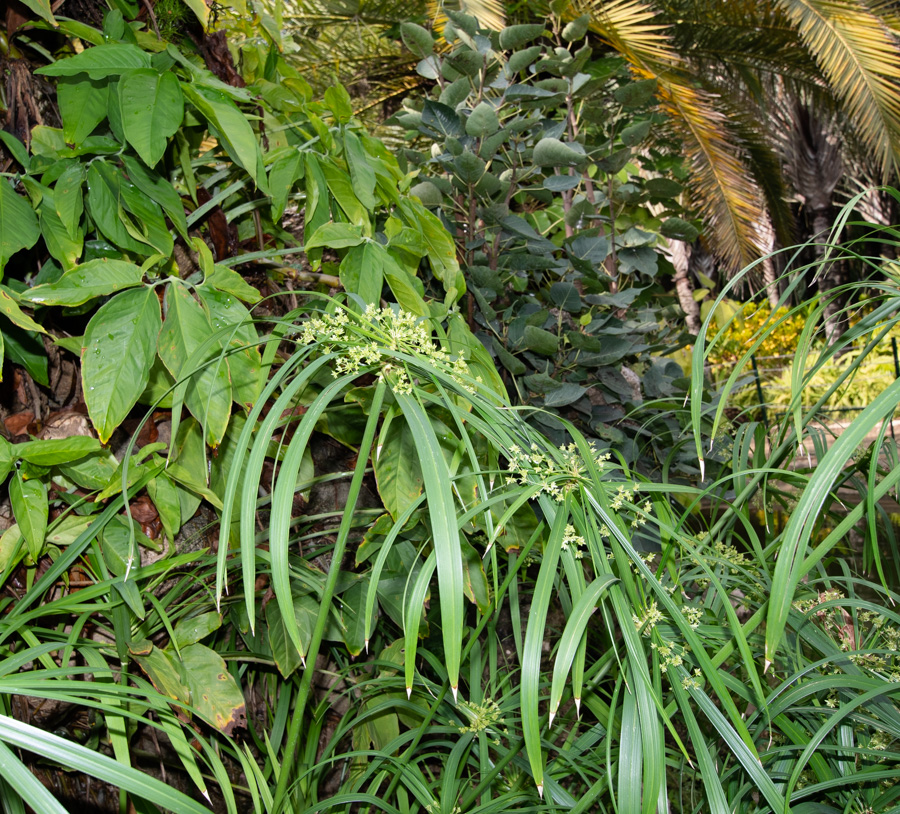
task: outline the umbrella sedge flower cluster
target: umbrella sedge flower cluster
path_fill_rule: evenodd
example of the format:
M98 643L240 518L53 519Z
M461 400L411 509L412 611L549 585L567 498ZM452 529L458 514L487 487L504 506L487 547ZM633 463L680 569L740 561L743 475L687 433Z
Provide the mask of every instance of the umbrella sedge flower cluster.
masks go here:
M407 395L413 393L413 384L406 366L395 357L397 353L411 355L445 372L466 392L475 393L473 384L481 381L480 377L473 378L462 355L454 356L434 343L426 320L402 309L386 307L377 308L371 303L360 317L355 318L345 309L310 317L304 324L300 332L300 342L304 344L321 344L325 353L330 353L340 347L333 369L334 377L361 372L370 367L380 367L379 377L388 378L395 393Z

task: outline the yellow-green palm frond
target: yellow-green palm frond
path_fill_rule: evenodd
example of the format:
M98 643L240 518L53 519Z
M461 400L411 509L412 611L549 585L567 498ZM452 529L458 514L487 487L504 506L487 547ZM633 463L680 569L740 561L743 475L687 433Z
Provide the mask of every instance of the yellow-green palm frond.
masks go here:
M900 157L900 42L885 20L864 4L850 0L776 0L777 4L792 22L852 122L861 140L871 152L885 174L898 165Z
M658 11L642 0L615 0L608 2L601 0L574 0L570 8L571 17L587 13L591 15L591 29L612 47L624 55L630 54L646 63L657 62L667 64L675 64L679 62L677 54L671 46L670 27L659 23Z
M763 195L750 177L742 160L743 150L730 133L726 118L716 104L716 97L698 88L671 42L671 28L659 23L657 9L642 0L577 0L570 13L591 13L592 29L624 57L638 76L657 79L660 102L684 145L684 155L691 172L690 195L708 227L707 237L715 253L732 268L737 269L758 257L761 251L758 225L767 218Z
M659 74L657 78L661 105L671 116L671 125L681 137L684 147L684 156L691 171L690 196L708 227L707 237L715 253L735 270L758 258L765 249L760 243L759 224L768 221L764 196L753 181L742 158L744 151L731 134L726 117L716 106L716 100L681 77L670 74Z

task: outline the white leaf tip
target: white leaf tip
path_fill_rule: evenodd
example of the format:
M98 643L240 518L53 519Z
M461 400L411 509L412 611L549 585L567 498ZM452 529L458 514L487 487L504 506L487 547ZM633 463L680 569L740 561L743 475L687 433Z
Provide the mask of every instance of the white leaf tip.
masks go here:
M580 718L580 714L581 698L577 696L574 700L576 708L576 713L579 718Z
M555 717L556 713L555 711L551 710L549 713L548 728L552 727L553 721Z
M407 686L406 689L407 696L408 700L411 698L412 688L411 686Z
M453 696L454 702L455 703L457 703L458 699L458 686L451 685L451 691Z
M538 792L541 800L543 799L543 784L538 782L537 787Z

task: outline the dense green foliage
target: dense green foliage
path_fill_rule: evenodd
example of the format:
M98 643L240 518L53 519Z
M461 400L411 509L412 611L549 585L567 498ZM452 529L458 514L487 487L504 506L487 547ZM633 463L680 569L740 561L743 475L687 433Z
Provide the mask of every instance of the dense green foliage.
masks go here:
M585 40L587 18L566 25L554 18L552 36L543 36L543 25L512 26L499 33L479 28L474 17L448 11L451 20L436 43L427 30L407 22L400 28L406 43L421 59L417 71L436 83L429 97L408 99L408 110L395 118L418 136L405 156L421 173L412 191L440 216L457 243L469 290L468 324L506 370L521 403L542 407L527 419L562 444L566 432L553 416L563 414L589 434L609 442L645 471L656 471L674 446L670 428L660 423L651 430L621 423L622 417L645 398L677 397L683 390L682 369L661 357L686 343L680 309L660 281L673 272L660 250L667 238L691 241L699 234L676 202L683 188L665 169L679 170L679 163L646 144L657 118L654 81L634 82L617 58L594 58L592 45Z
M825 401L803 408L804 377L795 377L790 413L771 432L751 421L726 434L722 415L747 355L715 398L706 389L704 339L695 345L688 414L676 371L653 354L679 345L674 324L644 313L656 301L662 239L692 236L668 178L641 179L631 152L653 126L652 86L630 81L613 61L593 61L577 26L557 26L555 46L534 26L487 33L453 14L452 49L436 55L430 33L407 25L402 34L438 82L434 97L412 104L404 122L424 136L399 161L356 123L347 91L335 86L319 101L274 49L247 53L244 88L211 74L189 43L168 45L112 11L102 32L59 19L61 31L93 45L41 69L57 83L63 127L35 127L28 146L2 135L17 164L1 183L4 345L20 371L45 376L41 331L80 356L85 408L97 436L0 441L0 461L16 522L0 539L0 802L9 811L65 811L40 782L59 767L111 783L138 812L381 810L392 812L776 812L893 811L900 746L897 573L881 549L897 542L880 500L900 481L897 453L881 448L900 384L889 384L813 468L796 469L795 452L819 439L814 427ZM874 339L895 326L899 291L888 280L871 308L811 370L854 341ZM634 413L650 453L643 455L608 426L643 395L657 398L656 412ZM171 420L171 441L111 443L124 420ZM824 302L815 302L800 337L796 370L804 371ZM154 542L132 518L139 500L156 509L164 534ZM216 515L218 541L184 534L200 507ZM849 564L850 547L877 570L879 581L864 580ZM36 698L54 707L53 732L31 713ZM632 398L618 383L631 365L642 389ZM763 322L749 345L762 348L774 326ZM867 235L863 247L897 239L889 230ZM853 455L873 430L877 437L863 456ZM160 762L180 791L156 778ZM302 227L283 219L300 206Z

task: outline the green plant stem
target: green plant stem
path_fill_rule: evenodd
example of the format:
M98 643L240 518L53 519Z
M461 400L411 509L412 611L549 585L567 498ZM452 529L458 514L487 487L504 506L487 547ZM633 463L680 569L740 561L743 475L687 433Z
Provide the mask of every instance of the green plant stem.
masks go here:
M352 524L354 513L353 509L345 511L339 530L321 599L321 604L307 654L307 660L294 708L282 761L282 766L274 796L273 811L289 811L284 805L288 783L297 749L303 722L305 707L310 691L319 651L330 612L331 604ZM384 380L380 379L376 387L347 500L347 506L355 508L361 488L383 403L386 387Z

